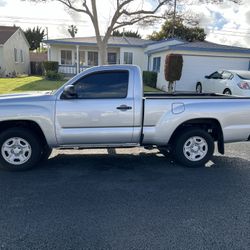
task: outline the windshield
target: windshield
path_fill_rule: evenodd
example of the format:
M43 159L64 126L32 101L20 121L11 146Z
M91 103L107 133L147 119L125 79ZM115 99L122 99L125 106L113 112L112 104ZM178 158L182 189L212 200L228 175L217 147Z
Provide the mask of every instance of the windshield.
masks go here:
M244 80L250 80L250 72L241 72L239 73L236 74L240 77L238 78L240 78Z

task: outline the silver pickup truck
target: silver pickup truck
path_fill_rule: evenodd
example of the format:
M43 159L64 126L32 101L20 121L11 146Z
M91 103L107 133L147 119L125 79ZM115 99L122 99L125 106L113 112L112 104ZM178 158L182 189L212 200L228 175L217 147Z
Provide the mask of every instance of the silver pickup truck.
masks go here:
M224 143L250 140L250 99L216 94L182 94L150 93L143 95L143 84L140 69L135 66L116 65L118 66L109 66L93 67L79 74L70 80L62 87L55 92L41 95L20 94L16 95L0 95L0 166L12 170L21 170L33 167L42 160L48 158L53 148L107 148L144 146L145 147L156 147L165 154L170 152L181 164L191 167L203 166L212 157L214 150L214 145L216 141L219 153L224 154Z

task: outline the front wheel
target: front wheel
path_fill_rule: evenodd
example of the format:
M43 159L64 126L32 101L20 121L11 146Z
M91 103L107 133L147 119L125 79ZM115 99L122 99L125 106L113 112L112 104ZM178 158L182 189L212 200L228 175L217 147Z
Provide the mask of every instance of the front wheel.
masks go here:
M213 139L209 133L204 130L200 129L190 128L192 129L187 129L181 132L179 136L175 139L173 151L175 159L182 164L188 167L200 167L205 165L211 158L213 154L214 150L214 143Z
M232 93L230 89L225 89L223 92L223 94L228 95L232 95Z
M41 154L41 146L40 141L36 134L25 128L17 127L15 128L11 128L2 132L0 135L0 166L5 169L10 170L23 170L28 169L36 165L40 158Z

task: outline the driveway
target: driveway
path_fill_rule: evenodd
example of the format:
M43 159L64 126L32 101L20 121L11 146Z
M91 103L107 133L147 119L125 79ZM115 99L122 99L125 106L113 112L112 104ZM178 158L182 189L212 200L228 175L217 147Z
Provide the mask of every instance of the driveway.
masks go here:
M239 143L227 146L225 156L215 156L213 162L209 167L198 169L190 169L183 167L155 152L138 149L119 149L115 152L104 150L60 151L55 151L50 159L34 170L23 172L10 172L0 171L0 249L113 249L117 250L124 249L232 249L250 249L250 143Z

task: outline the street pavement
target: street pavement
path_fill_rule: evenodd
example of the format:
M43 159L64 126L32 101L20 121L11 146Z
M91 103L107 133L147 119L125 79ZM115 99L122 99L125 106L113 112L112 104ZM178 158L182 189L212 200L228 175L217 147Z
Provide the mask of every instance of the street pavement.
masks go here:
M223 156L216 154L207 167L196 169L190 169L179 165L170 158L163 157L157 150L149 151L140 148L132 149L64 151L55 150L49 160L36 168L25 172L12 172L0 171L0 249L61 249L112 249L116 250L125 249L133 250L148 249L226 249L250 249L250 142L226 145L226 154Z

